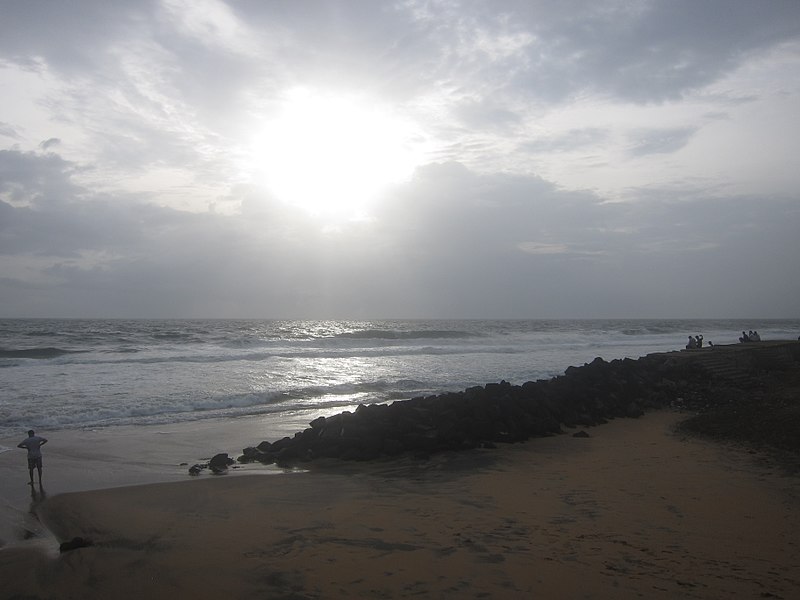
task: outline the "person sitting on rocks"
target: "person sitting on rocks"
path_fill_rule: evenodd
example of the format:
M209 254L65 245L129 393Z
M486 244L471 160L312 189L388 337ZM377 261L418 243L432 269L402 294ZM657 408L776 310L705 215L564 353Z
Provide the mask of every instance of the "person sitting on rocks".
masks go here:
M757 342L761 341L760 335L759 335L757 331L754 330L750 336L750 340L753 341Z
M750 341L750 340L747 334L743 331L742 330L742 335L739 339L740 344L741 343L745 343Z
M696 347L698 348L702 348L703 344L703 335L699 335L697 336L696 337Z
M686 346L686 349L694 349L697 347L697 343L695 339L691 335L689 336L688 337L688 342Z

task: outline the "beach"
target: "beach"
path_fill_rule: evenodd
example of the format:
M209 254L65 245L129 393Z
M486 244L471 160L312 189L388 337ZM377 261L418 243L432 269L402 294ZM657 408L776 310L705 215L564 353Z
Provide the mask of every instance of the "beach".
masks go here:
M57 495L38 507L38 516L59 541L79 536L91 539L94 545L59 554L55 540L0 550L2 598L404 598L656 598L792 598L800 591L800 546L795 536L800 529L800 480L763 455L675 433L674 428L687 415L663 409L636 419L618 419L587 430L589 438L559 435L501 447L435 455L428 460L405 458L364 463L321 462L308 471L271 477L229 476Z
M101 598L504 598L794 598L800 591L800 548L795 536L800 529L799 344L783 341L654 354L635 360L595 360L555 378L517 385L504 382L329 415L295 411L279 421L268 416L55 431L45 450L45 485L28 486L23 454L12 438L0 437L0 473L3 505L0 556L0 599ZM235 458L219 475L206 468L190 477L189 467L224 452Z
M0 447L7 450L0 453L0 506L0 550L7 545L14 545L27 538L50 535L32 512L42 500L59 494L156 483L183 481L188 479L188 465L206 461L218 452L237 456L243 448L262 436L276 438L292 434L306 425L309 414L286 416L278 421L264 418L220 419L146 426L129 426L80 430L61 430L41 432L50 442L43 447L44 462L43 487L29 488L25 452L15 447L25 436L0 438ZM268 465L243 465L229 471L233 474L279 474L285 471Z

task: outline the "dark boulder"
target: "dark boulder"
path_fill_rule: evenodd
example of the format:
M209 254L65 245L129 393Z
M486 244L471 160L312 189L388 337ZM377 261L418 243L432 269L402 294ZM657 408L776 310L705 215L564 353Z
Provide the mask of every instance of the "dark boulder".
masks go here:
M260 456L264 453L255 447L247 447L242 450L242 455L237 458L237 462L244 463L258 461Z
M226 469L230 465L234 464L234 460L230 458L227 453L219 453L212 457L208 464L210 468L215 469Z

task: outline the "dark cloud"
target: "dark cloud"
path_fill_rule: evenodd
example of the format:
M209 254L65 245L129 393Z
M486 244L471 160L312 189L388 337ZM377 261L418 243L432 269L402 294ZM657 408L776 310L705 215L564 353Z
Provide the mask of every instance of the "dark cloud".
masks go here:
M4 136L15 140L19 140L21 139L19 135L13 127L6 123L0 121L0 136Z
M78 169L75 165L53 153L43 155L31 152L21 152L17 150L0 150L0 196L15 204L33 206L56 205L61 203L65 197L76 196L81 190L71 182L71 176Z
M696 128L674 128L670 129L663 129L647 130L636 132L634 137L631 141L632 146L629 152L634 156L644 156L652 154L666 154L676 152L685 146L696 132Z
M761 3L720 0L704 2L660 0L646 3L608 3L560 2L555 5L542 2L516 2L505 5L514 18L507 20L514 28L534 32L538 42L529 49L530 68L513 83L528 92L556 100L583 89L590 88L636 102L661 101L678 98L686 92L708 84L734 69L752 54L793 38L800 32L800 5L790 0Z
M58 138L49 138L39 144L39 148L45 151L49 149L59 145L62 141Z
M76 3L30 0L23 3L3 3L3 17L0 21L0 53L6 61L17 62L27 67L32 67L31 58L40 58L60 71L73 75L79 75L104 64L111 59L108 52L111 48L132 38L142 25L142 17L155 12L157 1L153 0L131 3L124 0L87 0Z

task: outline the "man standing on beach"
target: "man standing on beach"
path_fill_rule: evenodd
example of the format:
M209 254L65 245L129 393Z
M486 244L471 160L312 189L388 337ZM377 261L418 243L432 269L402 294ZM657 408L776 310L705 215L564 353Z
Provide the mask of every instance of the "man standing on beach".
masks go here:
M42 460L41 447L49 440L40 436L36 436L34 430L28 430L28 437L18 445L18 448L27 449L28 454L27 456L30 479L30 484L33 485L34 481L33 472L35 466L38 472L39 484L41 487L42 479Z

